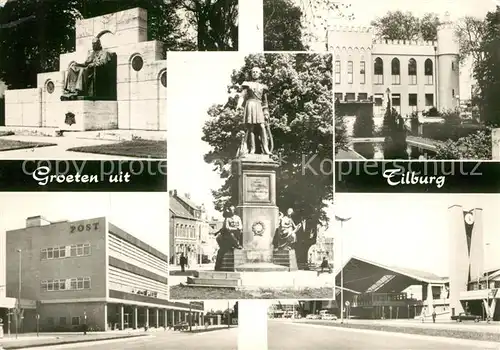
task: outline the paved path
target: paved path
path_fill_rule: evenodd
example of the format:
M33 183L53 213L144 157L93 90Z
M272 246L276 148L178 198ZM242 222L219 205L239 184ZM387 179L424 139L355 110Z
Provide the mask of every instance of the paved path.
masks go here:
M115 340L94 342L82 344L72 344L56 346L51 346L50 350L65 349L69 349L82 350L86 349L99 350L148 350L153 349L164 350L195 349L203 350L207 349L228 350L237 350L237 342L238 328L232 328L200 333L172 332L159 332L151 334L150 336L130 339ZM34 350L40 349L47 350L47 346L38 348L30 348Z
M500 343L485 342L448 338L434 337L365 330L350 329L311 325L287 322L278 322L268 319L268 350L275 350L303 350L328 350L332 349L353 350L437 350L496 350L500 349Z
M94 139L84 139L73 137L57 137L29 136L14 135L10 136L5 136L1 138L27 142L54 143L58 145L53 146L4 151L0 152L0 159L69 159L82 160L93 159L97 160L118 159L134 159L130 157L95 154L88 153L67 151L69 148L87 146L92 146L116 143L119 141L113 141Z

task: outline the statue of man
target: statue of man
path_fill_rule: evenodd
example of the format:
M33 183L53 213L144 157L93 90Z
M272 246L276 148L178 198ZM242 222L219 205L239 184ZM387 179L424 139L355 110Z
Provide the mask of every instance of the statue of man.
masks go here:
M73 62L68 69L66 76L64 87L64 93L63 98L69 98L73 96L84 96L89 95L89 87L95 84L94 67L104 66L106 64L111 61L111 55L108 51L103 49L101 44L100 37L107 33L112 33L108 30L104 30L95 37L92 42L92 50L83 64Z

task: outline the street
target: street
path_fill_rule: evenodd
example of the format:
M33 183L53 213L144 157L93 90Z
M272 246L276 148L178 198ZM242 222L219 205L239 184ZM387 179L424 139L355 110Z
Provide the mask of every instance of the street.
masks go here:
M176 332L171 331L165 332L156 332L146 337L93 342L78 344L71 344L54 346L50 346L51 350L62 349L87 350L89 349L96 350L127 350L152 349L167 350L190 349L209 349L232 350L237 349L237 342L238 328L230 328L200 333ZM45 350L49 347L38 347L31 350L41 349Z
M268 320L268 350L275 350L288 349L286 350L302 349L327 350L331 349L354 350L405 350L438 349L443 350L500 349L500 343L493 343L458 339L423 336L365 330L351 329L292 323L291 321L273 320Z

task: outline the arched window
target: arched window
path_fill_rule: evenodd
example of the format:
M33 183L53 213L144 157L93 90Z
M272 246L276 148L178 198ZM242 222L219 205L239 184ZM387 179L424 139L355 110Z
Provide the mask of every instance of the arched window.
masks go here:
M416 85L417 83L417 64L415 59L411 58L408 63L408 68L409 84L412 85Z
M391 63L391 67L392 83L394 85L398 85L401 83L400 76L400 62L398 58L394 58Z
M432 85L433 83L433 63L431 59L426 59L425 64L424 62L425 80L425 84L428 85Z
M381 85L383 84L383 62L381 58L379 57L377 57L374 62L374 84Z

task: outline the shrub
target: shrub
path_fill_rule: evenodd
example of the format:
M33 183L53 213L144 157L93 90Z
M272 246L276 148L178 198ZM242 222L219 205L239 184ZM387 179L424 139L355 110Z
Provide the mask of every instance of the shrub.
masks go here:
M459 139L456 141L448 140L442 145L438 145L436 151L436 159L451 160L469 159L470 160L484 160L492 158L492 141L491 132L488 130L483 130Z

